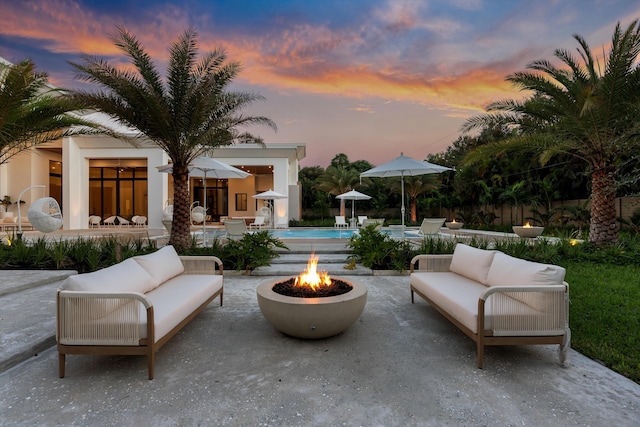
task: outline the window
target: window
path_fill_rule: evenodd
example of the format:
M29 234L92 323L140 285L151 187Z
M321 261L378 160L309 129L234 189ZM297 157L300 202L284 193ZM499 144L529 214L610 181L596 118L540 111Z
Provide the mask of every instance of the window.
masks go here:
M246 211L248 210L247 205L247 193L236 193L236 211Z

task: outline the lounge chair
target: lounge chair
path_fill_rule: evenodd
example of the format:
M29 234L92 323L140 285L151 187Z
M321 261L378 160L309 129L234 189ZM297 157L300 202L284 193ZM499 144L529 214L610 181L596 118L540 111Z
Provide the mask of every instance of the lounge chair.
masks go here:
M267 219L263 216L256 216L255 219L255 221L249 224L249 229L253 229L255 227L258 229L262 229L265 225L266 227L265 219Z
M91 215L89 218L89 228L99 227L102 220L100 216L95 215Z
M334 227L339 228L343 227L347 228L348 227L348 223L346 221L345 216L335 216L335 222Z
M369 216L364 215L366 216L358 216L358 227L362 227L363 221L369 218L367 217Z
M406 230L405 233L411 235L412 233L415 237L416 234L421 237L425 237L431 235L437 235L440 231L441 227L443 226L446 219L444 218L424 218L422 224L418 230Z
M125 226L130 226L130 221L120 216L117 216L118 223L120 227Z
M141 216L137 215L132 218L132 222L134 227L145 227L147 221L147 217L145 216Z
M223 222L226 231L225 238L233 240L240 239L242 238L244 234L249 232L244 219L228 219Z
M103 224L106 226L115 226L116 216L111 216L107 218L103 221Z

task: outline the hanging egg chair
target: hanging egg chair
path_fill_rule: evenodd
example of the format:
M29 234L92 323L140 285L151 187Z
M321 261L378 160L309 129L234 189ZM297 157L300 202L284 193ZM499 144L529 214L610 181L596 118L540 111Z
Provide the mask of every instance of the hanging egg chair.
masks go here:
M197 224L203 223L205 219L206 212L204 208L200 206L195 206L191 211L191 219L192 223Z
M56 199L49 197L46 197L35 200L28 209L28 219L34 229L44 233L50 233L62 227L63 221L60 207Z

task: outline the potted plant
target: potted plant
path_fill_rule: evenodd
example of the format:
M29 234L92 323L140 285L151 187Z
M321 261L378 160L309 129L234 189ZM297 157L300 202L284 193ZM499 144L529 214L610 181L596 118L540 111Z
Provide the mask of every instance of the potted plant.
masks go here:
M3 219L6 216L11 216L14 214L8 212L9 209L12 204L11 197L7 195L5 195L3 199L0 199L0 215Z

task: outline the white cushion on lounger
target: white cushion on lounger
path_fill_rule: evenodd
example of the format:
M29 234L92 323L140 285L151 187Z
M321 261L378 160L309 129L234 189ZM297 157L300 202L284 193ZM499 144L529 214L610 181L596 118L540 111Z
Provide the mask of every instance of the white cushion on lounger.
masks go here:
M562 285L565 275L565 268L558 266L533 262L513 257L497 251L490 267L486 283L490 286L523 286Z

